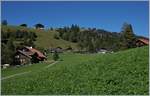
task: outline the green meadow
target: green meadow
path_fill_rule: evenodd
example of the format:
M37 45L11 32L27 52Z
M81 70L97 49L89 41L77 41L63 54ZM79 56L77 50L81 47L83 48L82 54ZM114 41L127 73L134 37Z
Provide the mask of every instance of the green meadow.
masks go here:
M118 52L114 53L100 54L87 54L67 53L58 54L60 55L60 59L57 63L52 66L48 67L52 62L35 64L29 66L25 66L20 68L14 68L14 67L2 70L2 78L13 75L14 74L20 73L28 71L32 71L29 73L12 77L7 79L1 80L1 91L2 95L7 95L11 94L16 95L37 95L35 94L44 95L50 94L53 95L61 95L59 94L66 95L85 95L83 94L97 95L148 95L149 81L149 48L147 45L146 47L136 48ZM50 57L48 60L51 61Z

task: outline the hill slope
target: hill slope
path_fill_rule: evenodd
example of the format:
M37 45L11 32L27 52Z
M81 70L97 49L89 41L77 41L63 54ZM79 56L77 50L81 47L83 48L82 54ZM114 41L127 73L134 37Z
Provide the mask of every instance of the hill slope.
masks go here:
M26 30L31 32L35 32L37 36L36 43L35 41L36 47L44 48L55 47L59 47L66 48L70 46L71 46L71 47L76 49L77 47L75 43L69 42L62 39L55 39L54 37L54 33L55 35L56 31L46 30L38 30L31 28L26 28L18 26L6 26L2 25L2 30L4 30L4 32L8 32L6 31L8 30L12 32L19 30Z
M108 95L106 94L116 95L114 94L123 95L127 95L131 94L140 95L148 95L149 89L148 91L149 86L148 77L149 67L148 63L149 59L148 54L148 46L145 47L132 49L126 51L110 54L61 54L60 58L61 56L62 61L60 61L56 64L46 69L41 67L41 69L37 69L37 71L33 71L29 74L26 74L21 76L17 76L9 79L3 80L2 81L2 94L93 94Z

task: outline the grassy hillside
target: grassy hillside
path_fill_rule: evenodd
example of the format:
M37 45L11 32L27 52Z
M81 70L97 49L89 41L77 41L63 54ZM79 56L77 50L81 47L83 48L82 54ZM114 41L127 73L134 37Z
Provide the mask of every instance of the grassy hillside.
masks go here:
M36 31L36 33L38 37L36 42L34 43L39 47L45 48L54 47L59 47L66 48L70 46L71 46L71 47L76 49L76 44L71 42L66 41L62 39L54 39L54 34L57 32L53 31Z
M149 89L148 91L149 86L148 77L149 67L148 63L149 59L148 54L148 46L146 47L132 49L125 51L120 52L111 54L77 54L69 53L71 54L65 53L60 56L62 60L60 61L56 64L46 69L42 67L38 68L36 69L38 70L33 70L30 74L26 74L1 81L2 89L2 94L87 94L114 95L116 94L121 95L127 95L131 94L140 95L148 95ZM2 74L4 74L3 71Z
M17 30L25 30L33 32L36 32L37 36L38 36L36 42L35 41L36 47L46 48L53 47L58 47L67 48L68 46L72 46L71 47L76 49L77 48L75 43L70 42L60 39L55 39L54 37L54 33L55 35L56 31L46 30L38 30L31 28L26 28L18 26L2 26L2 30L4 30L4 32L8 30L10 31L10 29L12 33L13 32Z

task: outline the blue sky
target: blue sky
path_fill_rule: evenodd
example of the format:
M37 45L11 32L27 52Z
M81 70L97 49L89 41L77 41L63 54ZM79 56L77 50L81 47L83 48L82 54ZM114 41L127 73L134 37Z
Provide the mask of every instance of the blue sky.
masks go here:
M41 23L45 25L47 27L58 27L69 26L72 24L77 24L81 26L86 28L91 27L91 28L95 27L96 28L103 29L114 32L120 32L123 24L125 22L132 24L133 29L135 33L135 34L144 36L148 37L149 29L149 21L148 16L149 18L149 13L148 1L122 1L124 2L118 1L105 1L107 2L101 1L87 1L89 2L73 1L68 2L60 1L37 1L39 2L31 1L21 1L23 2L15 1L3 1L1 6L2 10L1 17L2 15L2 20L6 19L10 25L19 25L25 22L28 26L32 27L37 23Z

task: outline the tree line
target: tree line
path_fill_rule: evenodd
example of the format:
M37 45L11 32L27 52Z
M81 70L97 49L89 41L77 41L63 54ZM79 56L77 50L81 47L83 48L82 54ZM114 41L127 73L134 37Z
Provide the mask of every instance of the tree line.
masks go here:
M97 52L99 49L104 48L109 50L118 51L124 49L126 49L136 47L135 43L137 38L133 31L132 25L127 23L124 23L122 29L121 27L121 32L112 32L101 29L91 28L85 29L79 28L81 27L75 24L72 24L70 27L66 26L62 28L58 28L54 30L56 30L56 32L54 36L55 39L61 39L59 38L72 42L77 43L77 44L80 49L81 50L85 50L91 52ZM39 28L44 28L44 25L39 23L34 25L36 26L34 27ZM7 25L7 20L3 20L2 23L3 25ZM19 26L26 27L27 27L27 24L22 24ZM55 28L51 28L52 30Z
M40 28L44 28L45 26L43 24L39 23L38 23L33 26L37 29ZM7 26L8 24L7 20L2 20L1 24ZM24 23L22 24L21 24L18 26L24 27L28 27L28 25Z
M90 52L96 52L100 50L101 48L105 48L105 49L113 51L117 51L125 49L137 47L135 46L136 36L133 31L132 26L131 24L125 23L124 22L122 29L120 33L116 32L110 32L102 29L90 28L86 29L82 29L77 25L72 24L71 27L67 27L59 28L57 29L58 33L55 34L55 38L57 39L61 38L68 41L72 42L77 43L80 49L80 50L84 50Z
M136 47L136 44L135 44L137 37L134 33L133 30L132 25L127 23L124 23L122 28L121 31L122 32L111 32L106 30L93 28L84 29L79 26L76 24L72 24L70 27L66 26L62 28L58 28L54 30L56 30L56 32L54 36L55 39L63 39L70 42L77 43L78 46L80 51L86 51L92 53L98 52L100 49L104 48L111 51L117 51ZM13 61L13 57L17 49L18 49L24 46L31 46L35 47L34 41L35 41L37 36L36 36L35 32L31 32L28 30L21 30L23 29L13 30L8 29L4 31L2 27L1 36L2 44L1 42L2 54L2 64L7 63L12 63ZM36 24L35 28L42 27L43 29L44 25L39 23L40 24ZM3 25L7 26L8 24L6 20L4 21L2 21L2 26ZM27 24L22 24L19 26L26 27L27 27ZM55 28L50 28L53 29ZM7 60L5 59L8 58Z

